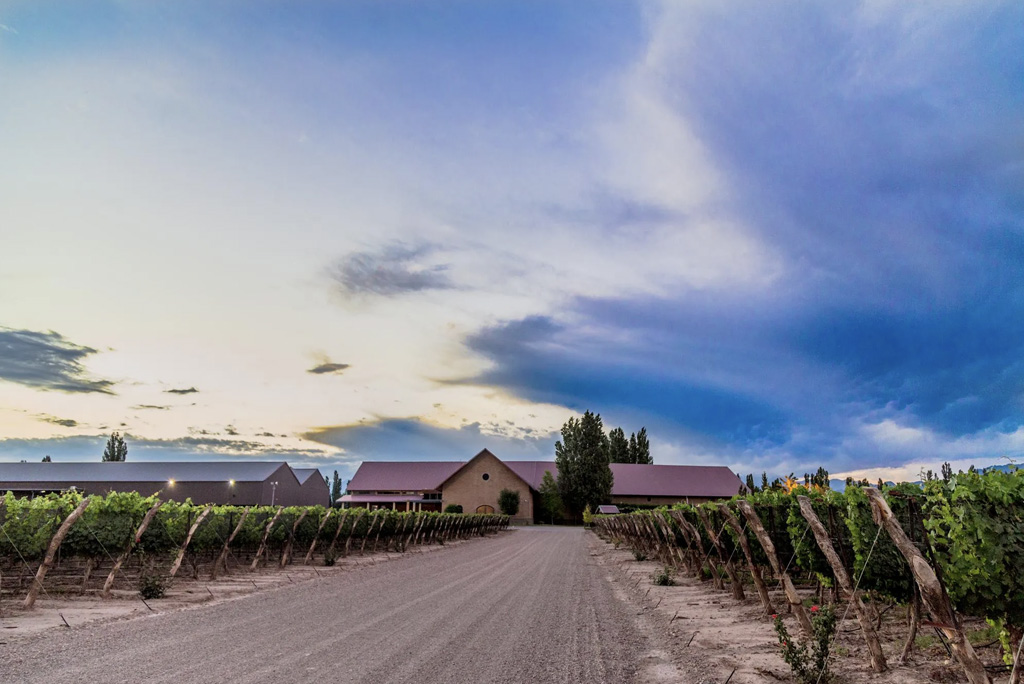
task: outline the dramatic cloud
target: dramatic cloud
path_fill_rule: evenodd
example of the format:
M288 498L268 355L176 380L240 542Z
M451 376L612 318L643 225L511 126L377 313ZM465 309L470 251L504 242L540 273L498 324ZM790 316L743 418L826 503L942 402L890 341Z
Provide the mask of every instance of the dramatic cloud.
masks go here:
M42 414L36 417L41 421L69 428L78 426L78 420L60 418L46 414Z
M437 250L429 246L412 247L402 244L395 244L376 252L361 252L348 255L337 263L332 272L333 277L344 293L351 295L375 295L387 297L429 290L441 290L454 288L447 274L447 265L430 263L429 257Z
M166 405L161 405L141 404L130 407L135 410L169 410L173 407Z
M44 390L53 390L71 393L95 393L112 394L113 382L89 377L82 362L88 356L97 353L95 349L75 344L54 331L44 332L0 328L0 379Z
M663 437L713 445L727 459L776 470L829 464L834 471L969 454L978 459L1024 453L1022 399L1024 383L1024 217L1024 174L1019 147L1005 143L1019 138L1024 107L1018 79L1024 71L1024 37L1009 30L1024 18L1024 8L1011 3L930 11L903 5L754 6L728 13L711 4L665 4L651 15L651 43L632 85L694 130L723 187L722 208L757 234L781 259L780 275L766 287L740 294L710 290L662 297L578 297L557 314L514 319L467 336L467 347L492 362L490 368L469 381L502 386L522 397L584 409L636 409L659 421ZM657 210L610 211L649 222L663 219Z
M176 389L168 389L163 392L168 393L180 395L184 395L198 393L198 390L194 387L188 387L190 388Z
M323 427L312 430L301 436L306 439L346 450L342 460L351 463L366 460L467 460L484 448L488 448L501 458L509 460L540 460L553 458L554 434L538 434L513 437L501 434L499 425L483 426L479 423L470 423L455 429L451 429L434 426L415 418L395 418L344 426Z
M346 369L350 367L350 364L329 362L325 362L307 370L308 373L315 374L341 373Z

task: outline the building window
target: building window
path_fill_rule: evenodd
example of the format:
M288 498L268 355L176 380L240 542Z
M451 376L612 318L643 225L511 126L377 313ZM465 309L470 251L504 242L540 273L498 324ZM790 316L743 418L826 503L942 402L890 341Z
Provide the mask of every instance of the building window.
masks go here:
M488 473L484 473L482 476L482 479L486 481L487 480L489 480L489 475Z

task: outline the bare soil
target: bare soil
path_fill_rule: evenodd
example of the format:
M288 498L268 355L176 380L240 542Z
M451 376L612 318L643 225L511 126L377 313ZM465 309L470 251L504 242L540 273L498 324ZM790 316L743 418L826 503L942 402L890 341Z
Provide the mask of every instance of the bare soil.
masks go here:
M703 582L687 575L674 574L674 586L656 586L652 578L665 568L652 561L637 562L631 550L615 547L594 534L590 544L592 559L605 570L620 596L636 608L651 639L655 637L649 630L661 631L662 658L683 674L677 682L718 683L749 684L776 681L795 681L787 664L783 661L771 620L764 616L752 586L748 587L745 601L735 601L728 592L716 591L710 581ZM883 674L873 673L858 623L852 612L840 624L831 667L839 683L912 684L967 681L956 660L951 661L933 629L921 628L913 656L906 665L897 662L908 632L904 608L883 609L880 637L890 670ZM1000 655L998 645L988 645L978 649L985 663L998 664ZM782 612L788 605L780 587L770 591L772 602ZM968 633L981 637L985 622L968 619L965 623ZM794 616L783 615L790 634L800 633ZM813 588L803 588L802 594L813 600ZM976 647L991 640L977 638Z

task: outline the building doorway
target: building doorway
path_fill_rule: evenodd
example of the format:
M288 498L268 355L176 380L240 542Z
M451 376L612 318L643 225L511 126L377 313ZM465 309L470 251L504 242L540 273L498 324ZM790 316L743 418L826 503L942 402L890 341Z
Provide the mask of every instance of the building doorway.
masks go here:
M496 511L492 506L488 505L481 505L477 507L476 512L478 514L492 514Z

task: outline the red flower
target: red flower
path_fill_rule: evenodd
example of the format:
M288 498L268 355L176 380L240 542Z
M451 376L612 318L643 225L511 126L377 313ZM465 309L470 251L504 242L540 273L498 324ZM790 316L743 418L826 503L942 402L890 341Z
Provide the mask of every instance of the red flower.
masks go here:
M820 610L819 606L815 605L811 607L811 612L817 612Z
M771 616L773 620L777 619L777 614L774 614Z

